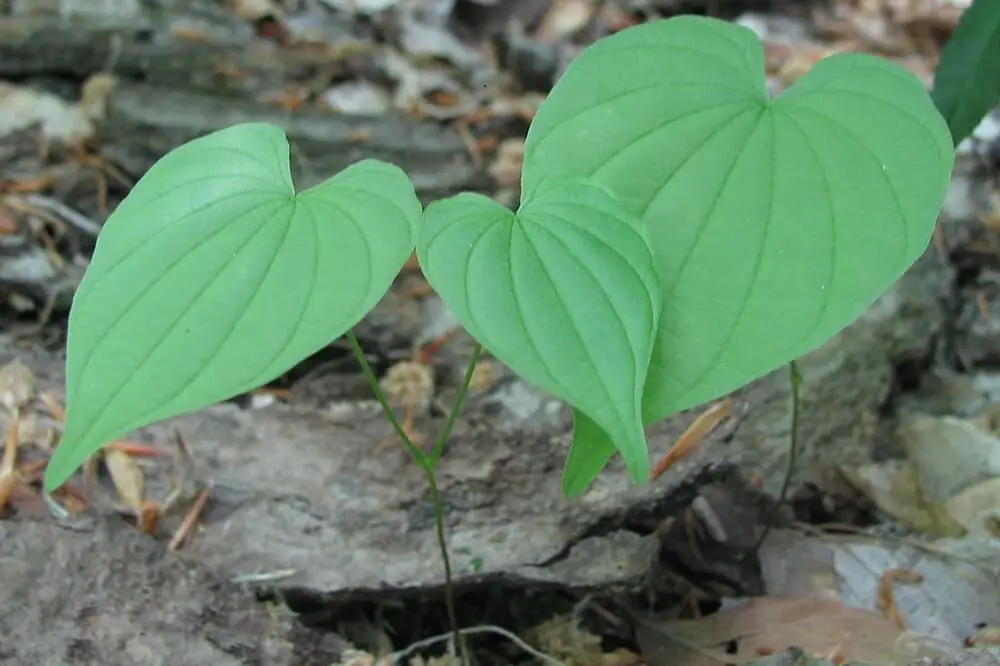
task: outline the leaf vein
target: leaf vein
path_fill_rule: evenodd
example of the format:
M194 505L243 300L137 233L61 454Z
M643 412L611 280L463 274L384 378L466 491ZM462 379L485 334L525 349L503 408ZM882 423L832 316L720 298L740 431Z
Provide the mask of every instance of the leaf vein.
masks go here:
M125 380L114 389L108 399L92 419L84 434L89 433L97 422L102 418L111 404L115 401L125 388L142 369L162 343L174 330L178 322L197 304L200 297L214 283L214 278L205 283L179 315L167 327L165 331L150 347L145 357L140 360L136 367ZM230 265L252 240L259 231L268 221L266 216L253 232L249 234L238 250L220 268L220 272ZM97 355L97 351L108 338L104 337L95 347L92 353L88 356L80 373L81 377L86 375L91 363ZM115 328L121 320L145 294L139 294L131 303L124 307L120 315L113 321L108 330ZM150 287L156 286L170 273L185 256L182 254L165 270L154 280ZM221 225L201 242L209 241L228 225ZM74 402L81 385L79 383L73 393Z
M592 352L584 340L578 328L575 324L572 328L573 335L577 338L597 381L596 382L601 389L608 402L612 404L614 413L617 419L620 430L626 430L622 416L619 411L619 407L602 378ZM533 253L539 262L548 282L556 293L559 305L568 320L576 324L564 297L560 292L557 285L544 261L542 261L539 253L526 227L522 226L523 235ZM559 386L565 385L557 380L555 384ZM568 253L571 257L575 258L572 254Z
M527 344L538 360L540 365L547 376L549 382L556 386L561 386L546 358L541 352L526 321L518 292L518 283L515 279L515 272L513 267L514 247L514 239L519 225L512 223L509 230L508 243L510 250L507 254L508 260L508 270L511 287L511 294L514 305L520 316L520 322ZM547 276L544 265L532 244L530 239L524 231L522 226L521 234L527 243L528 251L532 254L542 267Z
M884 164L875 151L851 129L838 120L808 107L800 107L812 113L816 117L837 128L858 145L863 151L869 155L885 183L895 205L898 216L896 220L901 231L901 235L904 240L903 246L900 248L899 255L903 255L910 240L910 234L906 222L906 217L900 197L894 184L883 168ZM899 256L893 262L894 267L898 262Z

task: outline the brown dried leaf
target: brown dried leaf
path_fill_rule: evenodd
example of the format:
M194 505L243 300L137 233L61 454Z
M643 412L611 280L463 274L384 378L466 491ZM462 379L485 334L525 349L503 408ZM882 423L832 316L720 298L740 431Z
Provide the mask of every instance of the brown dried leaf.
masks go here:
M51 392L43 392L40 396L41 401L49 411L51 415L56 421L65 422L65 410L56 397Z
M30 368L19 360L16 359L0 368L0 403L12 413L16 413L33 399L36 393L36 382L34 374Z
M757 659L762 655L797 647L811 654L826 656L836 654L846 661L855 660L883 664L908 663L906 656L897 652L896 643L902 632L892 621L875 612L849 607L838 601L824 598L781 598L761 597L736 608L696 620L642 621L637 631L640 646L649 666L744 664Z
M488 173L497 183L500 187L513 188L519 186L524 154L524 139L509 138L504 140L499 146L495 159L488 169Z
M115 77L106 73L91 74L85 81L81 90L81 95L78 106L86 117L97 120L105 117L108 102L111 95L117 87L118 81Z
M137 513L137 528L142 534L152 535L156 530L161 513L160 507L155 502L147 500L143 502Z
M733 402L731 397L727 397L715 403L700 414L677 440L673 446L655 466L651 473L651 479L657 478L674 465L696 445L702 441L717 426L730 415Z
M10 474L0 475L0 512L2 512L11 496L12 492L17 484L17 477L12 473Z
M108 470L122 504L129 509L134 511L138 517L142 515L145 496L145 475L134 458L116 447L106 447L103 451L104 463Z
M470 379L469 388L474 391L484 391L489 389L495 384L497 377L497 371L496 364L493 360L487 359L480 359L477 363Z

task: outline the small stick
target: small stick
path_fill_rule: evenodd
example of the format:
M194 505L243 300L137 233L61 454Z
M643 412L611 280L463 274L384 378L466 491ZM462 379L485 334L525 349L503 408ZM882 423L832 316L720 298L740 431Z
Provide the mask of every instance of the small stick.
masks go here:
M114 448L133 457L159 458L160 457L172 457L173 454L153 445L149 445L118 440L106 446L105 448Z
M193 529L199 515L203 511L211 492L211 485L200 492L195 502L175 533L168 545L169 550L177 550Z
M561 662L539 651L528 644L516 635L509 631L500 627L492 625L481 625L458 630L462 636L475 634L490 633L502 636L514 643L523 650L543 662L552 666L566 666ZM413 652L437 643L450 640L454 634L450 632L415 642L406 648L390 655L390 662L394 664L399 663Z
M294 569L285 569L262 573L258 573L238 574L230 578L230 582L237 584L257 584L266 583L294 576L299 572Z
M67 222L88 235L96 237L102 229L100 225L76 210L61 202L51 197L35 194L22 196L21 199L26 203L39 208L51 210L59 215Z
M417 353L415 360L421 364L428 365L433 358L440 350L443 347L454 338L461 329L457 325L447 330L436 338L428 343L422 350Z
M698 416L678 439L668 452L661 458L651 473L650 480L655 480L671 467L692 448L701 441L723 420L730 415L733 402L731 396L713 404Z

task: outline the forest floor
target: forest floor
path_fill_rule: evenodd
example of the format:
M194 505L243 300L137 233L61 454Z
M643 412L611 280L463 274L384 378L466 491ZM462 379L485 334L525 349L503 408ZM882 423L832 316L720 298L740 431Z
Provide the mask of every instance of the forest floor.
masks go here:
M115 0L0 3L0 359L0 394L26 388L28 403L3 424L20 480L0 487L0 664L203 665L455 664L445 641L421 642L448 633L442 569L425 480L383 418L346 344L339 340L269 385L224 403L134 432L49 499L40 493L40 473L60 431L68 306L102 224L141 175L165 152L200 134L251 119L278 123L288 134L296 182L303 188L366 156L404 167L425 202L468 189L515 205L526 125L567 62L594 39L642 21L687 12L716 15L751 27L764 42L770 84L787 88L825 55L854 49L894 59L930 85L940 49L967 3L945 0L766 1L590 0ZM753 663L1000 664L1000 590L1000 345L1000 222L996 184L1000 120L990 117L962 147L934 243L912 269L856 323L802 361L800 449L785 504L776 503L789 464L790 386L782 369L730 395L717 425L647 487L635 487L615 462L580 500L567 501L559 489L572 418L567 408L486 358L442 460L439 473L460 625L505 629L466 636L477 664L560 663L569 666L704 666ZM440 432L472 346L413 264L356 331L378 376L414 359L432 369L433 395L412 426L425 442ZM652 455L665 456L703 411L673 416L648 432Z

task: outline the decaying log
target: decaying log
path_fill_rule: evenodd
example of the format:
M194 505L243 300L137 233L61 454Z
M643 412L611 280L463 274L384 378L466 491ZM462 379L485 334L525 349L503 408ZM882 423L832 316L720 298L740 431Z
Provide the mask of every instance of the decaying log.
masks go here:
M168 150L200 134L241 122L268 121L284 126L292 143L298 184L304 187L326 178L360 158L371 157L392 161L409 173L422 198L433 199L478 185L466 145L457 132L440 124L393 113L372 117L339 116L311 106L291 112L283 110L272 98L287 87L331 78L367 47L355 40L346 45L335 41L324 45L281 48L271 41L256 37L248 25L219 8L194 0L166 10L148 6L133 14L90 14L68 18L50 10L0 19L0 77L23 81L35 78L84 79L101 72L113 74L121 82L109 100L107 117L98 123L98 134L106 154L137 178Z
M242 99L231 99L183 90L123 84L110 96L106 118L97 125L103 154L133 174L141 174L167 151L199 135L242 122L267 121L283 126L289 139L296 185L303 188L325 179L360 159L371 157L392 162L407 172L422 198L429 199L446 196L475 185L476 174L463 141L456 132L431 121L421 121L394 114L367 118L341 116L308 109L287 113L273 106Z
M184 551L188 557L226 574L293 569L297 574L283 583L338 599L393 588L438 587L442 580L430 503L423 475L399 445L383 446L393 433L376 409L355 403L324 411L276 404L262 410L244 411L234 405L221 405L148 428L147 434L169 446L175 428L184 434L195 457L199 477L214 482L213 500L205 516L204 528ZM502 575L529 583L557 583L579 591L633 583L652 567L655 535L629 532L629 516L666 517L687 506L702 484L732 476L734 468L762 476L766 490L776 493L787 462L789 411L788 374L783 368L736 393L735 427L722 429L653 484L637 488L616 461L581 499L567 502L560 491L560 475L569 446L565 431L512 429L489 416L470 411L456 429L438 470L455 570L461 580ZM799 363L804 377L800 439L802 448L796 486L808 480L817 466L865 462L886 439L882 411L894 388L894 364L926 353L944 319L937 293L947 278L932 252L855 324ZM669 419L648 432L652 456L663 455L696 414L688 412ZM61 391L62 372L58 362L37 366L43 387Z
M241 94L279 89L312 67L335 65L336 47L283 50L271 41L257 38L249 25L221 8L205 2L170 3L170 8L157 8L150 2L133 12L119 13L114 11L64 15L56 2L49 7L32 7L23 14L0 18L0 78L17 78L55 76L83 79L97 72L111 73L124 79L141 81L154 85L222 94Z

